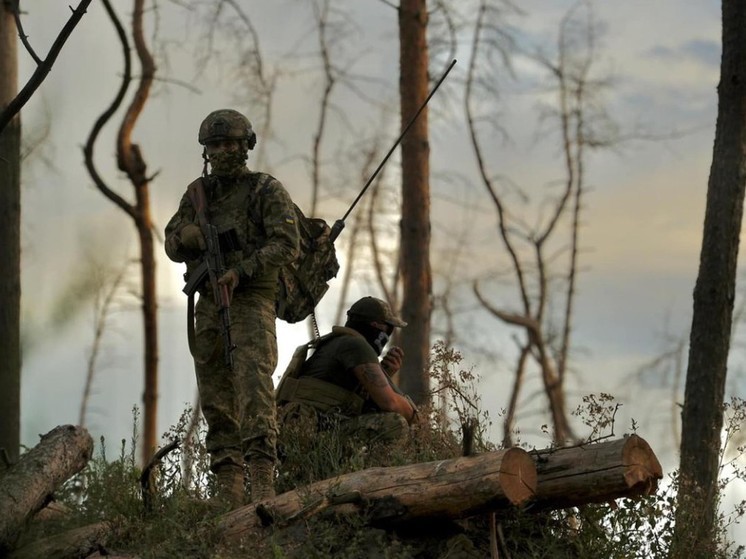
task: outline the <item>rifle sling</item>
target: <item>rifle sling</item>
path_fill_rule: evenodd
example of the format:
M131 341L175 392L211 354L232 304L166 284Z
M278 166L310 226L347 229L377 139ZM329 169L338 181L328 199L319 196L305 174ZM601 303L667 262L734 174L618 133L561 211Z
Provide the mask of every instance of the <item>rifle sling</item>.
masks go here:
M189 196L198 218L203 234L207 233L206 200L202 178L202 176L188 185L187 189ZM188 344L190 352L196 363L203 365L209 361L212 356L205 359L198 358L196 351L196 342L194 300L196 289L189 293L187 292L188 297L187 306L187 326Z

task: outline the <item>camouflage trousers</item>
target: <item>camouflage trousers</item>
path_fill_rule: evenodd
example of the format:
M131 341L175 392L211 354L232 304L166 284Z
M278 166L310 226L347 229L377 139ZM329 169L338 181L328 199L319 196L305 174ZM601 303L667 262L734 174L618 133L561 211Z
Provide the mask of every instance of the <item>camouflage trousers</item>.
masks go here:
M404 442L409 438L409 429L407 421L400 415L394 412L385 412L365 413L353 417L349 417L331 412L323 413L318 411L310 404L298 402L291 402L283 405L279 412L282 427L293 421L303 422L306 426L315 425L315 430L338 429L340 436L349 439L356 439L366 444L381 443L390 444Z
M196 373L202 411L207 423L206 447L211 456L211 470L224 463L233 463L242 466L245 459L262 458L276 460L277 425L272 376L277 364L277 346L275 324L275 303L264 297L252 292L236 292L230 308L234 364L232 371L224 364L223 341L220 329L220 318L211 296L200 296L195 308L195 321L196 345L194 355Z

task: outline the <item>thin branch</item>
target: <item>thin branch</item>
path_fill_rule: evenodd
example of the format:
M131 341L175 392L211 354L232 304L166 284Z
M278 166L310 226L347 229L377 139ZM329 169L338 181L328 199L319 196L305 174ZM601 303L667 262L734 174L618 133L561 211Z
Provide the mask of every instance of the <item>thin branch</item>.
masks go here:
M319 117L316 130L314 134L313 141L311 162L312 166L312 176L311 185L312 191L310 215L316 217L320 185L320 150L326 124L331 95L336 83L335 75L331 62L327 39L327 34L329 11L329 0L324 0L321 9L315 1L313 5L318 29L318 37L320 52L324 74L324 86L321 100Z
M95 322L94 337L91 352L88 359L86 379L84 385L84 389L80 409L78 424L85 427L86 415L87 409L96 368L96 362L99 354L104 333L112 304L126 273L129 264L126 260L113 279L109 288L105 293L102 302L100 299L100 291L97 295L95 306ZM99 288L105 288L105 285L100 285Z
M22 43L31 56L38 66L44 62L41 59L36 53L28 41L28 37L23 29L22 20L20 16L19 0L7 0L8 9L12 12L17 27L18 33Z
M384 267L381 256L381 251L378 245L377 237L375 229L375 218L377 205L381 188L381 182L386 170L384 170L377 177L373 185L370 203L368 207L367 217L366 221L375 274L378 283L384 295L384 299L394 308L396 308L393 291L388 287L384 273Z
M124 58L124 71L120 87L111 104L99 117L94 124L84 148L85 165L97 188L111 201L134 220L136 219L136 212L134 207L122 197L111 189L103 180L95 167L94 158L94 149L98 136L105 125L121 105L131 80L131 62L129 42L125 31L109 0L102 0L105 9L114 26L121 44Z
M81 0L76 9L71 9L72 14L53 44L45 60L40 62L31 49L30 52L38 64L36 69L24 87L0 114L0 132L2 132L11 120L17 114L43 82L54 64L62 48L76 26L86 12L91 0ZM16 3L14 14L17 22L19 21L18 10L18 3ZM21 40L26 46L25 35L21 34Z
M470 138L478 169L482 182L494 204L498 215L498 225L501 238L513 263L513 268L517 278L518 286L524 310L528 315L531 311L531 304L527 288L522 264L510 238L508 231L506 212L502 201L497 193L487 172L485 158L482 152L482 146L477 134L475 120L472 107L473 90L475 79L476 66L479 52L480 38L484 23L484 19L486 12L486 0L481 0L479 10L476 21L465 87L464 105Z
M141 187L145 186L149 180L145 175L146 165L143 159L138 145L132 143L131 136L134 126L146 103L156 70L154 61L145 43L143 31L142 17L144 5L144 0L136 0L132 19L134 44L142 69L138 87L122 121L117 138L117 160L119 169L125 172L135 187L138 200L137 207L142 209L141 195Z
M180 446L180 442L177 437L167 445L156 452L141 473L140 480L144 509L149 512L152 511L152 498L156 494L157 488L154 483L155 471L164 457Z

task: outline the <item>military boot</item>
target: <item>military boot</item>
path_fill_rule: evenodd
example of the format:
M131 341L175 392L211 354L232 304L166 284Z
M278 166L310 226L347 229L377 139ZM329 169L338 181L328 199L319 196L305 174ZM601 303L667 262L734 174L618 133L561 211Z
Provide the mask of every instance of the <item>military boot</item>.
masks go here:
M229 463L220 465L214 470L217 480L216 494L213 501L217 505L230 510L243 506L245 497L244 488L244 477L243 468L237 464Z
M272 461L266 458L258 458L249 460L249 469L251 488L251 502L255 503L275 496L274 483L274 465Z

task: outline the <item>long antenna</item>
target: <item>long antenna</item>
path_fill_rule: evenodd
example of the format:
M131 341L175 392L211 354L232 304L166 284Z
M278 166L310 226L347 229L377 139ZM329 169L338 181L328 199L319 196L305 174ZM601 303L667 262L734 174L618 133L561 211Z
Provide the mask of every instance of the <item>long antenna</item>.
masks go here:
M333 243L345 226L345 221L369 187L377 175L386 163L401 141L421 113L427 105L429 101L445 79L458 60L453 59L443 74L439 79L422 104L405 127L388 152L373 173L341 219L337 220L331 228L330 239Z

